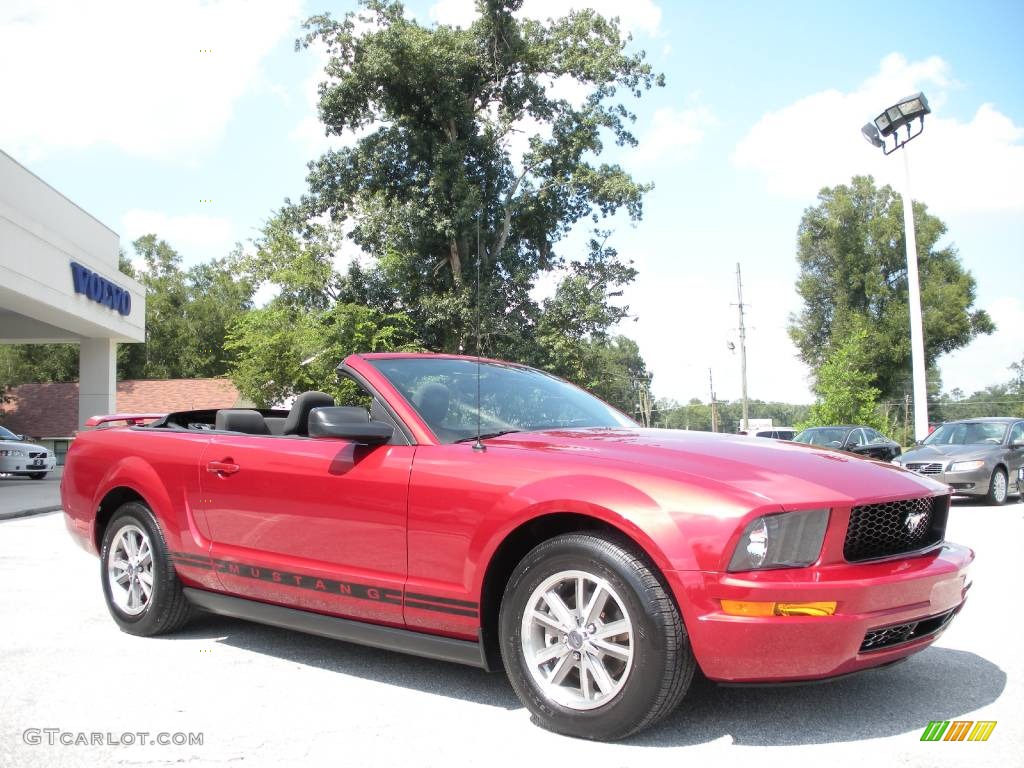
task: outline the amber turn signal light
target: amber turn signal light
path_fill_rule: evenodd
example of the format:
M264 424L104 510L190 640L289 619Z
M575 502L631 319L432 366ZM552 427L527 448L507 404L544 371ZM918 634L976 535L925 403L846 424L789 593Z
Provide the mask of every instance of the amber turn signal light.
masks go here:
M837 603L833 601L799 602L761 602L726 600L721 600L723 610L726 614L740 616L829 616L834 614Z

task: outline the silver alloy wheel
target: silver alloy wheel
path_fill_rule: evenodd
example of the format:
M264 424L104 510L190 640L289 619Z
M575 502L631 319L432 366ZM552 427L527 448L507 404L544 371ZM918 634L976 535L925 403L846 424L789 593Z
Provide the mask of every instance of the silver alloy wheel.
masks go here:
M992 480L993 499L1000 503L1006 501L1007 491L1007 480L1005 475L1001 470L996 470L993 475Z
M539 585L527 601L521 624L522 651L529 672L542 693L551 701L573 710L591 710L609 703L622 689L631 671L634 655L633 626L624 602L605 579L580 570L570 570L554 574Z
M135 616L141 614L149 604L152 596L154 576L154 564L149 538L145 531L136 525L128 524L119 530L109 550L107 566L107 572L111 598L119 610L129 615Z

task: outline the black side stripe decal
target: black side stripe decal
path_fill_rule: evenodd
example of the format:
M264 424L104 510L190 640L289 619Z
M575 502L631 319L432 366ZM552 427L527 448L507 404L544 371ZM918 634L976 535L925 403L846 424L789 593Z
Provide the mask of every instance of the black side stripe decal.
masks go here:
M457 615L475 618L478 614L477 610L470 610L439 605L435 605L412 601L407 598L405 602L405 607Z
M406 592L406 596L407 600L413 600L430 602L475 609L478 607L478 603L450 598L433 596L418 593Z
M175 565L215 571L221 573L321 592L396 605L403 605L401 590L321 578L237 562L178 552L168 552ZM417 593L406 593L404 603L406 607L474 618L478 616L478 604L473 602Z

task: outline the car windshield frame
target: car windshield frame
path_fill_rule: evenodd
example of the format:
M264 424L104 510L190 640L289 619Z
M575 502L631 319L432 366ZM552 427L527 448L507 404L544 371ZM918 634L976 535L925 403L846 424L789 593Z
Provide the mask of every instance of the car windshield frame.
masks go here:
M1011 424L999 422L950 422L941 425L937 428L922 441L922 445L936 446L941 445L1001 445L1005 442L1007 434ZM964 438L970 433L972 437L981 435L985 428L995 428L1001 430L997 439L995 433L980 440L953 440L957 430L962 428ZM970 426L981 429L970 430Z
M480 396L479 431L483 436L560 429L605 428L638 428L639 424L617 409L582 389L551 374L527 366L497 361L450 357L395 357L391 358L368 358L367 362L391 384L442 444L464 443L477 435L477 370L480 374ZM431 395L436 399L432 406L423 400Z
M8 429L0 425L0 441L6 441L19 442L23 441L23 438L12 432Z
M834 447L833 443L837 442L841 445L845 445L853 428L837 427L815 427L803 430L792 438L794 442L822 447ZM821 442L808 440L799 439L806 434L823 434L832 432L839 433L842 437L837 440L826 440Z

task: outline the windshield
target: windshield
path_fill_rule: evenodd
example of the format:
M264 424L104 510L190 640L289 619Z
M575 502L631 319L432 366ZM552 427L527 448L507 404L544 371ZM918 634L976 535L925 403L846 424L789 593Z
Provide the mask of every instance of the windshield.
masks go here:
M0 440L20 441L19 437L4 427L0 426Z
M832 447L836 443L843 444L849 430L842 428L815 428L804 430L794 438L794 441L811 445L828 446Z
M636 427L636 423L595 397L559 379L537 370L508 364L483 362L479 365L480 431L483 435L560 428L607 427ZM437 358L393 358L368 361L395 386L444 444L474 438L477 432L477 362L472 360Z
M924 440L924 444L935 445L1001 444L1006 433L1007 425L999 423L972 422L962 423L943 424Z

